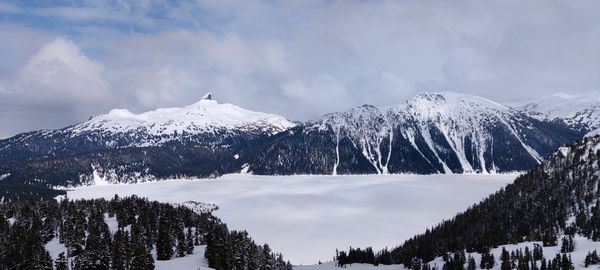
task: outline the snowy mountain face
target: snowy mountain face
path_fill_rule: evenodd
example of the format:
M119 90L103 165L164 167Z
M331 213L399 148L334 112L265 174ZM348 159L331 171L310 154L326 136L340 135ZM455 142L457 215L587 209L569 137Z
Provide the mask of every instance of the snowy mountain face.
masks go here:
M579 94L574 94L560 93L541 98L533 101L522 104L517 104L516 108L537 118L543 120L550 120L557 119L563 121L574 128L584 130L588 132L592 132L600 128L600 92L586 92Z
M296 125L281 116L252 111L230 104L220 104L211 99L211 94L207 94L197 103L181 108L163 108L140 114L135 114L123 109L113 110L106 114L95 117L86 122L66 129L74 135L83 133L92 132L119 134L137 133L141 135L140 141L135 143L139 145L163 143L167 140L176 139L178 135L182 136L200 134L220 135L226 137L237 136L241 134L257 135L268 134L274 134L290 128Z
M519 176L510 184L453 217L411 238L392 250L375 251L376 257L373 261L384 260L388 263L399 264L415 269L415 264L428 263L430 267L452 262L448 258L448 253L460 253L463 257L465 251L469 253L488 253L490 248L496 248L496 265L487 269L507 269L511 267L499 266L507 263L511 256L498 256L501 250L500 246L519 243L522 247L528 243L532 248L534 242L544 249L533 261L539 268L541 263L548 265L546 259L558 263L553 257L558 253L563 253L564 258L573 256L573 261L562 260L564 265L573 263L574 268L564 267L560 269L581 269L588 268L588 264L599 264L600 260L591 261L584 258L598 247L600 236L600 192L598 188L600 184L600 136L582 138L560 147L555 151L540 165ZM360 262L360 258L350 256L343 263ZM463 265L466 261L464 256L458 269L463 269ZM573 239L577 240L573 247Z
M364 105L345 112L333 113L297 126L279 116L249 111L230 104L219 104L208 96L196 103L182 108L166 108L140 114L135 114L125 110L115 110L82 123L59 130L44 130L21 134L5 140L0 140L0 175L7 175L0 184L24 183L49 186L73 186L93 183L100 179L107 182L135 182L184 177L211 177L229 173L246 172L263 175L315 174L460 173L489 173L527 170L541 163L556 147L584 136L587 130L576 129L561 121L529 116L526 112L514 109L480 97L444 92L420 94L397 106L381 107Z
M198 145L210 147L215 146L226 146L242 141L272 135L295 126L295 124L280 116L247 110L231 104L220 104L211 99L210 92L197 103L185 107L177 108L163 108L139 114L135 114L125 109L115 109L106 114L96 116L85 122L59 130L45 130L22 134L16 136L0 142L0 159L12 160L77 153L98 150L132 147L146 147L159 146L174 142Z
M244 144L252 140L268 138L274 134L295 126L295 124L280 116L250 111L231 104L220 104L213 100L209 94L197 103L181 108L166 108L139 114L135 114L125 110L117 110L92 118L85 122L59 130L44 130L21 134L5 140L0 140L0 175L4 176L0 184L0 194L3 187L9 187L11 195L14 190L28 190L18 185L35 186L39 194L46 193L45 189L60 186L73 186L94 184L99 182L118 183L131 183L183 177L213 177L238 171L243 164L233 150L240 144Z
M328 174L345 173L488 173L525 170L541 162L557 146L582 136L583 135L561 123L535 119L521 112L498 103L479 97L448 92L419 94L400 105L380 108L365 105L346 112L330 114L288 131L277 137L267 148L266 153L250 164L250 171L261 174L284 173L319 173ZM293 172L286 168L295 163L315 164ZM316 145L316 137L324 138Z

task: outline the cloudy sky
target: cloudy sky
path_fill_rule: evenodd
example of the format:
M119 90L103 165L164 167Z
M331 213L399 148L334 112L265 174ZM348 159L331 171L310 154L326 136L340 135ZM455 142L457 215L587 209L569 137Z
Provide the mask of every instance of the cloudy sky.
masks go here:
M529 1L513 0L491 1L417 1L405 0L383 1L326 1L308 0L288 1L230 0L190 1L41 1L0 1L0 138L33 129L62 127L118 107L140 112L158 107L187 105L196 101L208 91L212 91L215 99L255 110L280 114L295 120L305 120L327 112L343 110L361 104L389 105L401 102L418 92L447 90L475 94L501 101L524 100L558 92L578 92L600 90L600 1Z

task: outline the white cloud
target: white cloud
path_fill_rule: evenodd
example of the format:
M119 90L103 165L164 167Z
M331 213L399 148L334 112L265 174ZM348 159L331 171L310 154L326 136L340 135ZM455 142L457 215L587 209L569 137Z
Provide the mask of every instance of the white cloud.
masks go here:
M71 41L61 38L57 38L41 47L28 61L11 76L3 80L0 84L0 108L3 112L2 125L22 130L32 129L43 123L41 127L45 128L66 126L74 121L86 118L106 109L113 99L109 83L104 76L106 67L102 64L89 58ZM2 131L7 133L10 128Z
M181 106L194 102L207 91L213 91L216 99L257 110L281 114L292 119L302 120L365 103L384 105L398 103L420 91L449 90L477 94L501 101L531 98L560 91L575 92L600 89L600 18L595 11L600 9L598 1L470 1L451 2L427 1L313 1L276 2L256 0L230 1L189 1L171 5L159 1L101 3L92 1L77 7L26 8L16 5L0 5L0 12L32 16L37 20L58 20L57 28L15 26L0 22L0 91L14 93L0 101L0 109L29 110L34 104L79 114L77 120L84 120L87 114L103 112L113 107L125 107L134 111L152 109L158 106ZM64 39L49 43L54 36L65 36L72 42ZM57 128L66 123L49 119Z
M109 85L104 78L105 67L100 63L86 57L74 43L61 37L41 47L39 51L30 58L28 63L19 71L13 83L9 88L9 93L16 95L26 95L35 100L42 102L70 103L75 106L79 103L87 104L105 101L111 97L108 93Z
M186 70L177 69L171 66L165 66L160 68L153 73L147 76L148 79L140 82L139 86L135 88L135 95L139 104L145 107L154 108L166 104L171 104L180 100L180 96L184 93L198 87L198 83L194 78L193 74L191 74Z
M291 81L288 81L283 83L281 86L282 91L284 95L290 98L295 99L305 99L309 96L310 90L306 84L303 81L299 80L295 80Z

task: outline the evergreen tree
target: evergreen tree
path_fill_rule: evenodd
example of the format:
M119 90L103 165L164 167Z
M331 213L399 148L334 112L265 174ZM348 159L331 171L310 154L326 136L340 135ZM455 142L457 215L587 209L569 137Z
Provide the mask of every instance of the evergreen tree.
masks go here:
M112 243L112 269L117 270L123 270L128 269L129 265L129 259L131 255L129 244L130 240L129 238L129 234L121 229L119 229L115 234Z
M68 268L68 262L66 257L65 256L64 252L60 252L57 259L55 262L55 269L58 270L67 270Z
M198 226L197 225L194 231L194 245L197 246L201 245L202 243L202 236L200 232L200 227Z
M130 270L137 270L154 269L154 260L152 256L147 248L143 240L139 240L132 243L132 257L130 265Z
M187 251L187 244L184 232L183 233L183 228L179 228L178 230L177 237L177 249L176 247L178 257L183 257L186 255Z
M410 266L410 269L415 270L421 270L422 268L422 261L420 259L416 258L414 258Z
M535 260L531 260L531 265L530 269L533 270L538 270L537 264Z
M547 247L548 246L556 246L557 244L557 238L556 234L553 229L549 229L551 230L547 230L543 237L543 246Z
M272 254L271 255L271 250L268 244L264 244L262 249L263 251L263 257L264 259L263 264L262 264L265 269L271 269L272 267L272 261L270 258Z
M588 252L588 253L585 258L584 263L585 263L585 267L587 267L591 265L595 265L600 263L600 258L598 255L596 250L592 251L594 252Z
M540 260L543 258L543 250L541 246L537 244L534 245L533 254L533 258L535 261Z
M561 253L569 253L573 251L574 249L574 244L573 237L569 235L562 238Z
M159 222L158 233L158 237L156 245L157 255L157 260L169 260L173 256L173 252L172 243L173 242L170 231L170 227L168 218L163 214L160 218Z
M34 263L35 267L32 269L47 270L53 270L53 262L51 257L48 251L44 250L40 252L36 262Z
M510 255L507 250L503 247L501 255L501 270L508 270L512 269L512 265L510 257Z
M347 263L348 259L345 251L341 251L337 257L337 263L338 267L345 267L345 266Z
M573 267L572 262L570 256L568 258L566 254L563 254L562 256L561 265L561 269L564 270L571 270Z
M542 257L541 262L540 270L547 270L547 265L546 260L547 259L543 258Z
M469 256L468 261L468 263L467 270L476 270L477 268L476 262L474 258L471 256Z
M192 234L191 227L188 227L186 238L186 253L189 254L193 254L194 250L194 241L195 237Z
M493 254L490 253L490 249L488 247L482 254L482 258L480 264L480 268L483 269L490 269L494 267L495 263L495 259L493 255Z

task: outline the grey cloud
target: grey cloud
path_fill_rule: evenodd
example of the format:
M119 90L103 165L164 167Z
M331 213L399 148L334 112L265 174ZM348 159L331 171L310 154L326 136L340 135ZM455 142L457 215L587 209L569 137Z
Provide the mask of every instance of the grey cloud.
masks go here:
M293 120L303 120L362 104L388 105L398 103L420 91L449 90L480 95L501 101L533 98L560 91L577 92L600 89L600 18L596 13L600 6L596 1L323 1L184 1L175 7L151 1L141 5L109 5L94 3L81 10L67 9L51 15L73 20L111 20L143 26L154 31L138 31L93 24L76 24L72 28L51 32L23 26L0 24L0 35L16 41L0 44L0 56L10 56L9 61L0 64L0 111L11 110L11 121L6 120L8 113L0 115L1 132L5 134L43 127L60 127L116 107L124 107L137 112L163 106L180 106L194 102L207 91L212 91L217 100L236 104L251 109L281 114ZM58 35L69 41L89 63L103 67L101 72L87 72L78 83L61 84L62 77L49 78L58 82L19 78L29 61ZM46 109L36 117L47 118L46 122L29 119L24 111ZM0 4L0 12L39 12L43 11L14 11L15 7ZM93 103L85 103L86 96L95 96ZM158 18L148 14L158 10L162 15ZM8 89L25 93L7 95ZM44 93L59 93L49 97Z

